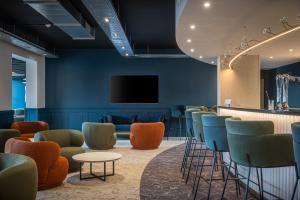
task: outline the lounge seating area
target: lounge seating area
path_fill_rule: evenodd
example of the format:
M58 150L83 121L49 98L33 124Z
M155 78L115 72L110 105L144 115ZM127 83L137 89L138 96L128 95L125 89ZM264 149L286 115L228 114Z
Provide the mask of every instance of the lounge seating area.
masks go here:
M264 199L300 200L300 0L263 1L259 0L244 1L228 0L166 0L160 1L138 0L7 0L0 2L0 200L99 200L245 200Z

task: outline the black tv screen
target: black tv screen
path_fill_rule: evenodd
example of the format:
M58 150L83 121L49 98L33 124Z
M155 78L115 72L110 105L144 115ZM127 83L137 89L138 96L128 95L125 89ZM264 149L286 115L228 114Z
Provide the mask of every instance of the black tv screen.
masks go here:
M120 76L112 76L110 82L110 98L112 103L159 103L159 91L158 87L159 81L159 77L156 75L124 75Z

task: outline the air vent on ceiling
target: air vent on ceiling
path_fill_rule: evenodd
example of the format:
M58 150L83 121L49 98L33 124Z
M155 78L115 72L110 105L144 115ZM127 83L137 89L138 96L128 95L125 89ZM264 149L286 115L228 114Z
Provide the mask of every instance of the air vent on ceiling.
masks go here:
M82 0L83 3L97 22L102 29L110 40L121 55L126 56L134 56L134 53L129 41L119 19L117 14L111 1L109 0Z
M88 24L86 20L82 16L80 12L79 12L71 5L67 7L63 6L59 0L22 0L43 16L70 36L75 40L82 40L95 39L95 31L93 27Z

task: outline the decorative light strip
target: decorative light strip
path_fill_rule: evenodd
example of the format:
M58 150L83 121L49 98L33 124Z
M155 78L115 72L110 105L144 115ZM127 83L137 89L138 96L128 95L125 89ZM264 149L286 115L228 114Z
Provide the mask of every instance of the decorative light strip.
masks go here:
M239 53L230 60L229 64L229 68L232 69L232 63L239 57L249 51L264 44L272 41L276 39L284 36L290 33L300 29L300 25L297 26L292 28L275 35L271 37L270 38L260 42L246 49Z

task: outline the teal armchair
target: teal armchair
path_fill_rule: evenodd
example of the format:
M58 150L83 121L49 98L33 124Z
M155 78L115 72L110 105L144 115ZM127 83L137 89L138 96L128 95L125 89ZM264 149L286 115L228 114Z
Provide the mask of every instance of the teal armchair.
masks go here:
M75 161L72 158L72 156L77 154L84 153L85 151L82 146L84 142L84 137L82 133L80 131L76 130L50 130L46 131L43 131L36 133L34 137L34 141L51 141L57 143L61 148L61 156L66 157L69 163L69 172L72 172L77 171L80 169L80 165Z
M274 134L274 127L273 122L269 121L244 121L233 119L226 119L227 138L228 140L229 149L232 161L238 164L243 166L248 167L247 187L246 188L245 198L247 198L249 183L249 179L252 168L260 169L260 177L261 181L258 181L259 185L261 189L260 196L263 200L264 197L262 168L270 168L281 167L294 166L295 161L294 160L293 153L292 134Z
M34 160L26 156L15 154L8 154L0 153L0 199L7 200L34 200L36 197L38 182L37 168Z

